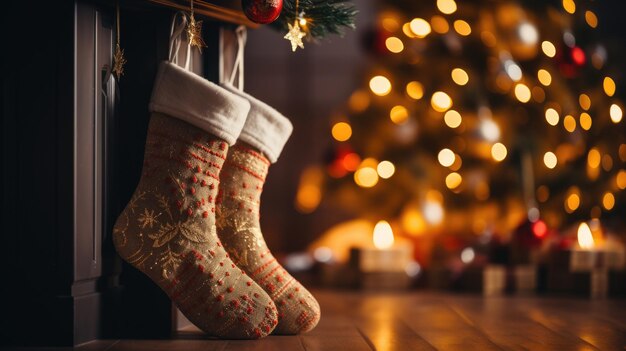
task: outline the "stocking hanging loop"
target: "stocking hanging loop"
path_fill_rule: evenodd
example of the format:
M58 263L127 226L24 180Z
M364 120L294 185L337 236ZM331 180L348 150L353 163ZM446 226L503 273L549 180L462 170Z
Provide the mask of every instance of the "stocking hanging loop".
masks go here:
M244 51L247 38L247 30L245 26L239 25L235 31L237 39L237 51L235 60L232 71L230 77L227 82L233 86L236 78L238 78L238 83L236 87L243 92L244 86Z
M183 34L187 28L188 22L187 15L183 12L178 12L173 16L170 34L169 49L169 53L168 57L169 61L175 64L179 65L178 61L179 51L183 41ZM190 43L187 43L187 48L185 58L185 63L182 67L186 70L190 70L191 51L191 47Z

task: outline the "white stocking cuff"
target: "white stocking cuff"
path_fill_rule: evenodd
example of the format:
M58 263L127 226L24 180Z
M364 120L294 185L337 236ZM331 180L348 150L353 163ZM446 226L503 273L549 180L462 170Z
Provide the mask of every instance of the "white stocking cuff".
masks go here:
M249 102L245 99L224 89L218 85L207 80L170 62L161 62L157 75L149 107L151 112L159 112L182 120L208 132L226 141L229 145L233 145L240 135L250 108Z
M240 135L239 140L247 143L256 148L266 156L270 162L275 163L280 155L284 146L292 133L293 127L290 121L278 111L263 102L236 88L227 82L222 85L230 91L246 99L250 104L250 112Z

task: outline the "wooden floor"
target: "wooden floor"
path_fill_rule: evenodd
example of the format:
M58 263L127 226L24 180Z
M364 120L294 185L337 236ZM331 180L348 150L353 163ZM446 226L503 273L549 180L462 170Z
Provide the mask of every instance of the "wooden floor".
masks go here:
M626 300L602 300L594 301L582 299L535 297L496 297L486 298L476 295L450 295L419 292L395 294L322 291L314 291L322 307L322 318L316 329L307 334L299 336L273 336L257 341L241 341L211 340L195 332L183 333L175 340L103 340L84 345L76 350L137 351L183 350L187 351L230 350L326 351L337 350L359 351L364 350L613 350L626 350Z

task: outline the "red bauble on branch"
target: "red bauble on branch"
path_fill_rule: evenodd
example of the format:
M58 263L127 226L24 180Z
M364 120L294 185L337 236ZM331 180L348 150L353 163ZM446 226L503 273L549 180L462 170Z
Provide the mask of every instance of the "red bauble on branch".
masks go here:
M565 45L557 54L557 62L562 74L568 78L572 78L576 77L584 66L586 62L586 54L580 47L576 46L570 47Z
M246 16L252 21L256 23L265 24L271 23L276 20L279 16L281 12L283 5L283 0L242 0L242 8Z

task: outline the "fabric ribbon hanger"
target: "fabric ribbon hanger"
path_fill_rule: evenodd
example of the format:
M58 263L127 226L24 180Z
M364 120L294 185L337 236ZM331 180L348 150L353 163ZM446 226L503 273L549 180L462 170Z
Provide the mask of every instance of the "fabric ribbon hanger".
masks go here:
M225 81L229 84L234 86L239 90L243 91L244 87L244 51L247 39L247 30L245 26L241 25L236 28L235 33L237 40L237 51L236 56L231 73L230 77ZM234 84L237 77L237 85Z
M188 24L188 20L187 15L183 12L177 12L174 16L172 22L170 34L169 49L169 61L182 67L186 70L190 70L191 60L191 46L189 42L187 42L187 47L184 66L180 65L178 58L181 45L182 45L183 39L182 37Z

